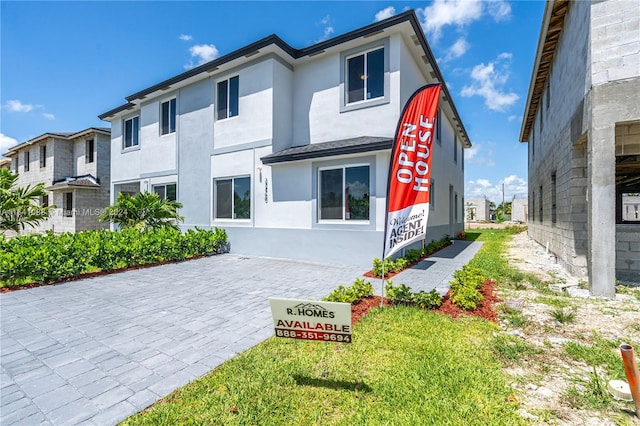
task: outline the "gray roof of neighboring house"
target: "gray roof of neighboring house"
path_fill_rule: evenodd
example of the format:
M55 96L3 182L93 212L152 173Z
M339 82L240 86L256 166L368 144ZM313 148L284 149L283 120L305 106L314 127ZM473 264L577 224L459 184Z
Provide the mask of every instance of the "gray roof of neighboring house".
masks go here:
M410 24L415 34L414 44L421 47L424 54L422 60L433 68L432 77L442 83L442 90L445 100L448 100L454 116L455 126L459 126L462 141L465 147L471 147L470 140L463 123L455 106L445 81L427 41L418 18L413 10L409 10L389 18L312 45L301 49L295 49L274 34L206 63L147 88L125 97L127 102L98 116L98 118L105 120L121 112L139 107L134 101L140 101L155 92L166 90L177 83L196 78L200 75L209 75L228 62L245 57L251 57L262 49L273 45L279 48L293 60L322 53L327 49L363 37L368 37L381 32L386 29L406 22Z
M3 155L7 156L15 154L21 149L26 146L33 144L49 137L70 140L83 135L84 134L94 132L102 132L110 135L110 128L104 127L89 127L89 128L76 132L48 132L26 141L12 147Z
M385 137L379 137L363 136L354 138L318 143L310 144L302 146L289 148L278 152L267 155L260 160L265 164L270 164L311 159L332 156L368 152L391 149L393 140Z
M100 188L99 180L95 176L88 174L90 175L75 176L69 177L52 182L54 184L46 188L47 190L56 191L54 190L65 189L71 187L94 189Z

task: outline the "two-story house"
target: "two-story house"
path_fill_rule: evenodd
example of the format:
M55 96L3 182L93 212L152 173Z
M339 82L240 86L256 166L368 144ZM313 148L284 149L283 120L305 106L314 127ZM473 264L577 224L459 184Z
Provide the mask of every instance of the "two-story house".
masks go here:
M89 128L78 132L70 132L66 133L52 132L41 135L13 147L4 155L11 159L11 170L19 175L16 185L22 187L43 182L48 194L39 201L42 206L52 205L56 206L49 219L41 223L38 227L25 229L25 232L40 232L50 230L56 233L108 228L108 223L99 222L98 217L104 208L109 205L111 146L109 128Z
M99 116L111 124L111 151L112 201L121 192L156 191L163 197L180 200L186 227L221 227L227 230L233 252L351 264L370 265L373 258L381 256L390 150L400 113L411 94L426 83L443 82L432 167L432 199L427 240L436 239L463 231L464 148L470 147L470 141L413 10L302 49L294 49L274 34L125 98L128 102Z
M546 6L519 140L528 143L529 193L529 235L552 251L574 276L588 276L591 294L603 296L614 296L616 280L640 283L640 215L635 215L632 200L640 191L640 3L636 1L609 1L587 2L552 0Z

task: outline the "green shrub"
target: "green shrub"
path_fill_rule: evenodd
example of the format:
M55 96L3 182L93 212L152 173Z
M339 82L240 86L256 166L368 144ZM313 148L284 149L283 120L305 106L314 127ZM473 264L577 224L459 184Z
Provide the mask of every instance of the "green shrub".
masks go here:
M454 291L452 287L450 296L452 303L461 308L467 310L472 311L476 309L478 305L483 299L482 294L475 288L466 286L462 286Z
M385 292L386 296L392 304L397 305L402 304L406 305L412 302L412 295L411 288L403 284L397 286L393 286L393 281L387 281L385 288Z
M352 304L360 300L373 295L373 287L371 283L361 278L357 278L351 285L347 287L340 285L326 297L322 299L325 301L348 303Z
M74 234L66 233L56 235L52 233L24 235L10 239L0 238L0 286L29 282L49 282L99 270L105 271L125 267L169 260L181 260L198 255L206 255L222 251L228 246L226 231L220 229L206 230L201 229L191 230L184 234L177 230L168 227L145 232L130 227L114 233L108 230L86 231Z
M440 307L442 304L442 296L434 289L429 292L421 291L417 293L412 293L412 302L417 306L423 309L434 309Z
M479 290L486 279L481 269L473 264L467 264L461 269L454 272L454 280L450 282L451 287L451 291L450 295L452 303L461 308L467 310L475 310L480 302L484 299Z

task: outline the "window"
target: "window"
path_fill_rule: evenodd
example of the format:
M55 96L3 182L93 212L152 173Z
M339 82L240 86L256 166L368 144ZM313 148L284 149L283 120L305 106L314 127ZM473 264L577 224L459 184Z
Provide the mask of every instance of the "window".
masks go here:
M40 206L44 208L48 207L49 205L49 195L47 194L45 195L40 197Z
M429 187L430 194L429 198L430 210L434 210L435 208L435 184L433 178L430 183L430 189Z
M326 169L319 171L319 197L320 201L319 220L369 220L370 215L369 200L370 187L369 182L369 165Z
M24 152L24 170L25 172L29 171L30 161L30 153L28 150Z
M158 194L160 199L163 200L165 199L171 201L176 201L177 197L176 184L174 183L169 183L171 184L153 185L153 191Z
M226 179L216 179L214 182L214 200L215 204L214 209L215 215L215 219L250 219L251 191L251 182L250 177L238 177Z
M217 83L217 110L218 120L236 116L239 114L239 76L234 77Z
M457 224L459 218L458 217L458 195L456 191L454 194L454 220Z
M14 173L18 173L18 158L17 156L14 158L12 158L12 168L14 172Z
M551 203L551 218L552 224L555 224L557 219L556 214L556 173L554 172L551 176L551 198L552 196Z
M123 149L134 147L139 145L139 117L134 117L130 119L124 121L124 134Z
M454 148L453 146L454 152L454 162L458 163L457 162L457 150L458 146L457 141L457 135L454 135L454 140L453 138L454 144Z
M67 217L72 217L73 215L73 193L71 192L66 192L68 193L64 193L64 216Z
M161 135L164 135L176 132L176 98L174 98L161 104Z
M358 55L347 58L347 103L357 102L372 99L379 98L384 96L384 48L375 49Z
M436 141L439 143L437 144L441 144L441 110L439 107L437 111L436 126Z
M530 213L531 221L535 221L535 191L532 192L531 203L531 211Z
M539 222L542 222L543 220L543 187L544 186L540 185L539 190Z
M533 128L531 130L531 142L532 154L532 158L535 157L535 132Z
M46 167L46 155L47 157L46 145L41 145L40 148L40 168L42 168Z
M85 162L88 163L93 163L94 161L94 139L90 139L85 141Z
M545 90L546 104L546 108L548 111L550 104L550 79L547 83Z

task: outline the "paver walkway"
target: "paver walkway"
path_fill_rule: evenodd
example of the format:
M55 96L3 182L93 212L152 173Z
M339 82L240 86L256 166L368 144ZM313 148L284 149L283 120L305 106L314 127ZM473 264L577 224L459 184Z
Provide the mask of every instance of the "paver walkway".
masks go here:
M273 334L273 329L267 297L272 296L319 300L339 284L349 284L364 272L361 268L242 256L229 254L15 292L0 295L0 425L112 425L145 408L177 388L200 376ZM455 242L463 250L454 257L450 247L442 251L415 269L402 272L393 281L406 284L417 290L435 288L443 290L454 270L462 266L480 248L478 243Z

